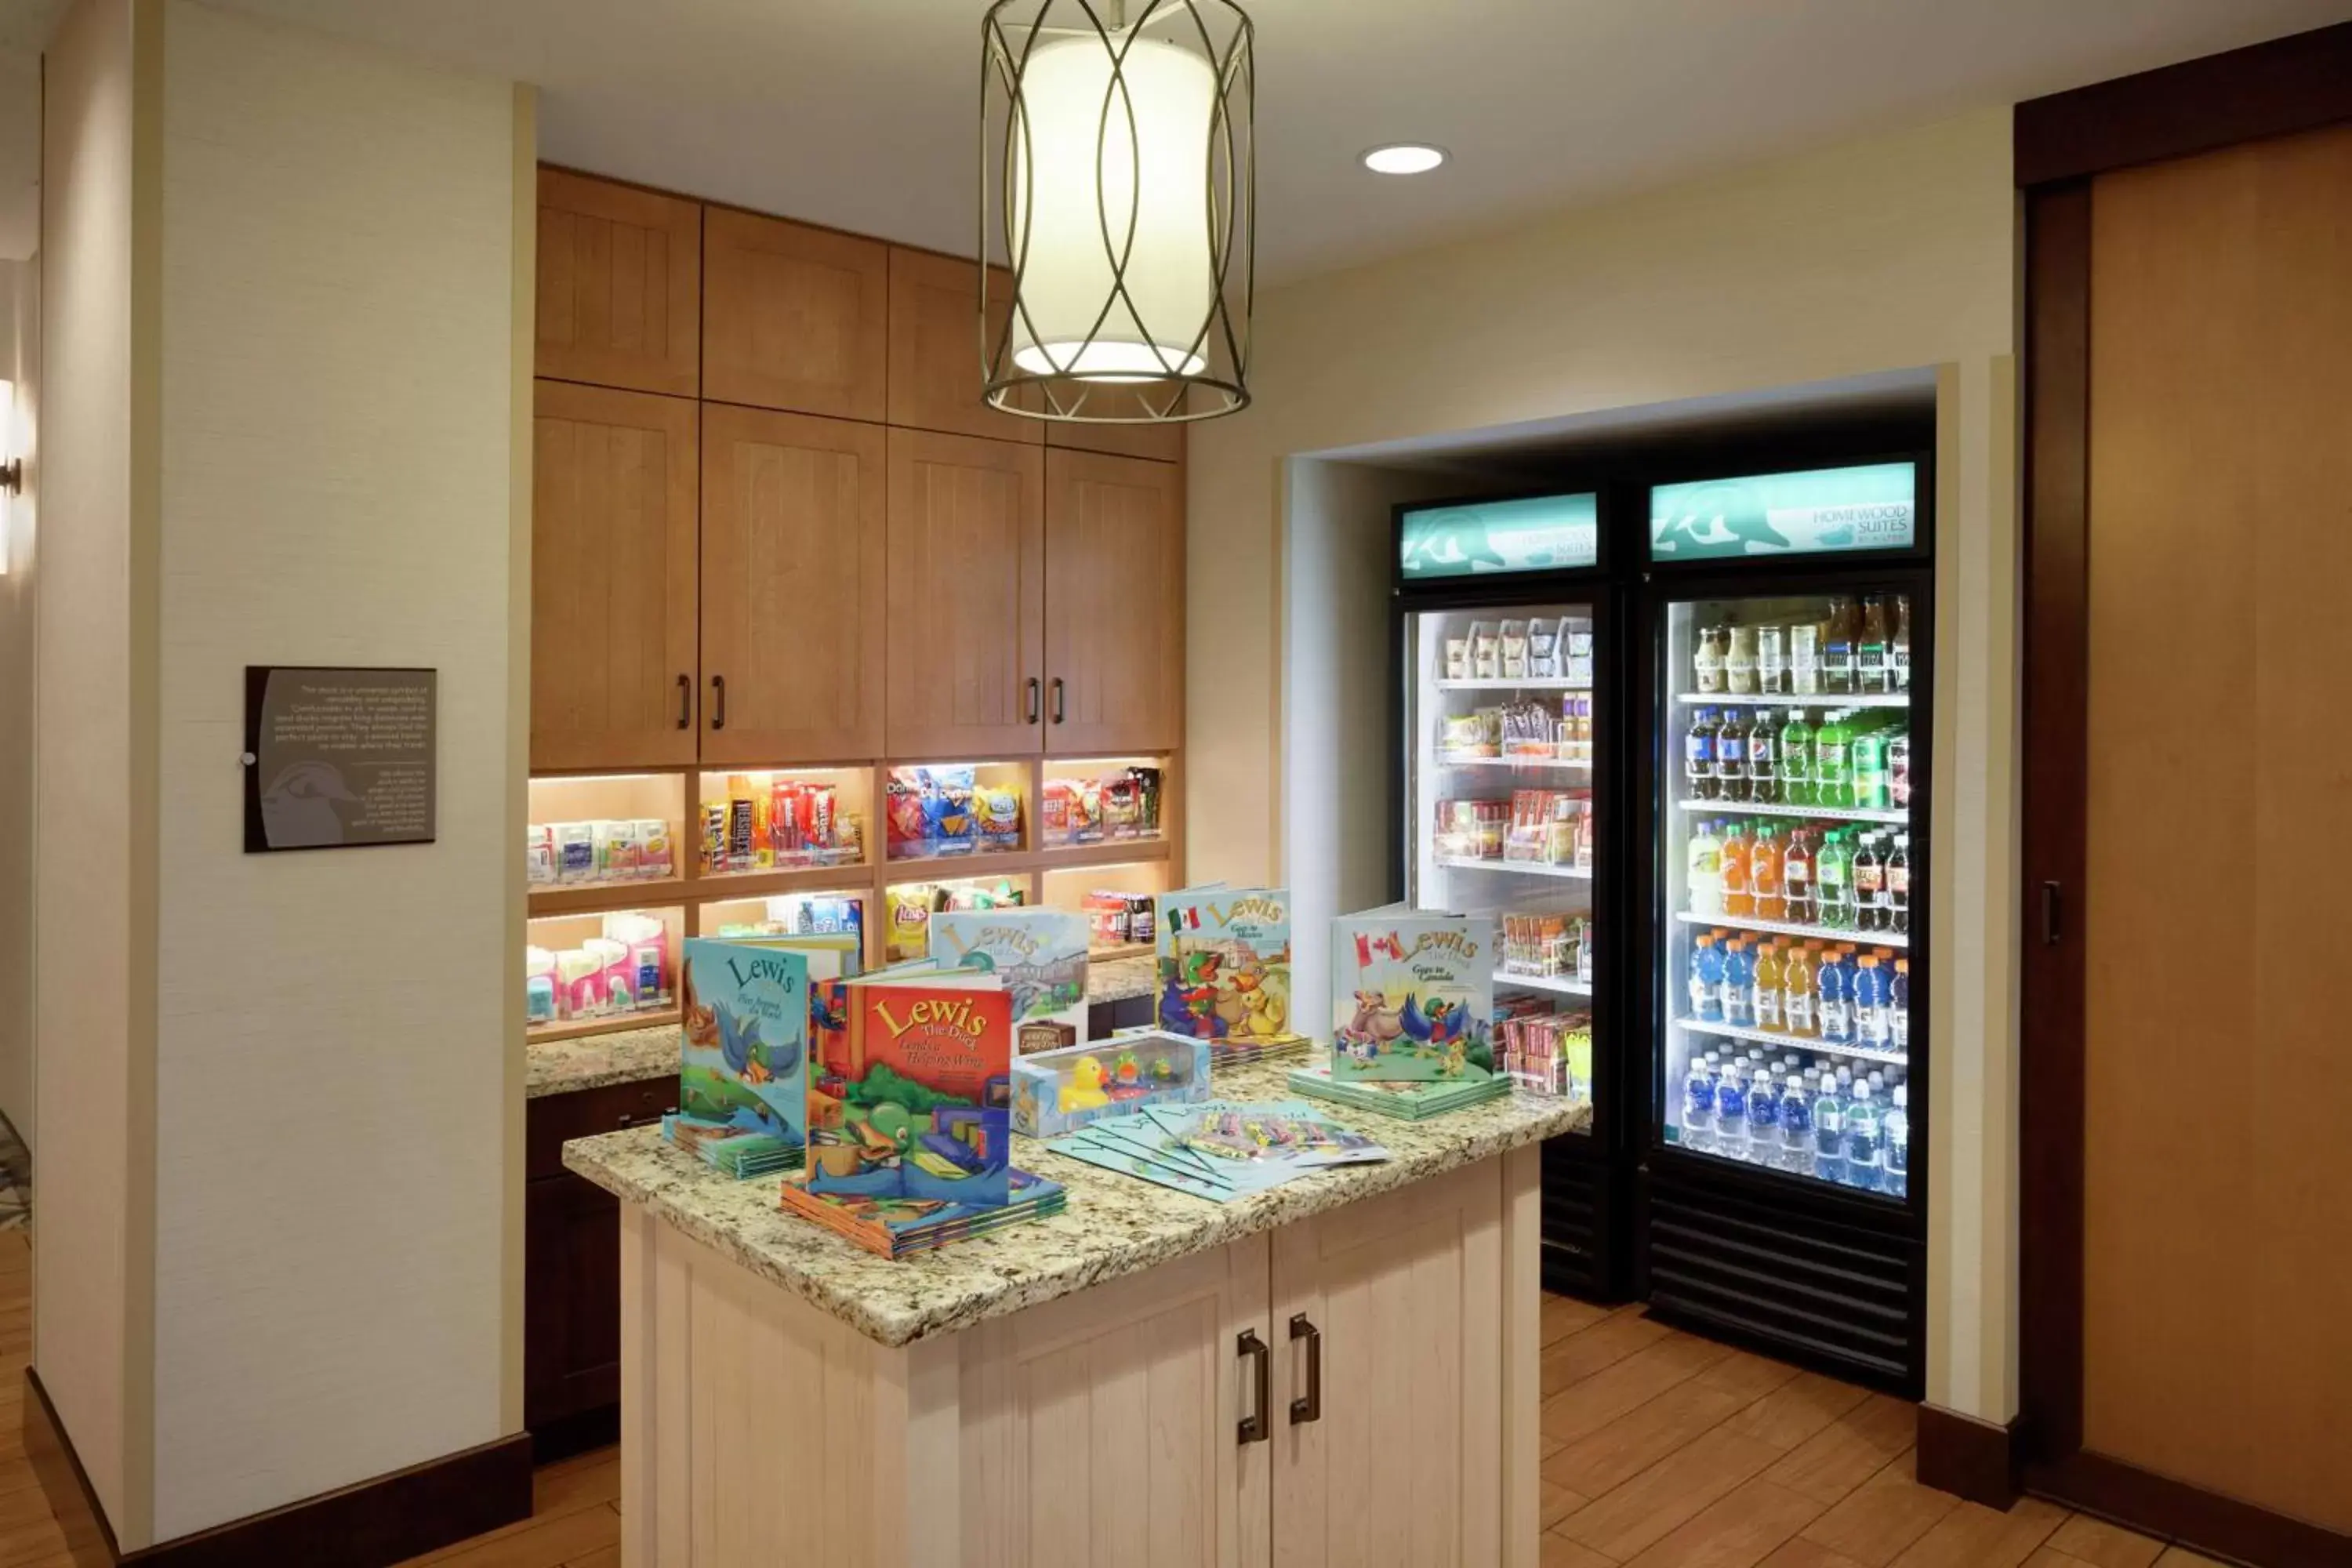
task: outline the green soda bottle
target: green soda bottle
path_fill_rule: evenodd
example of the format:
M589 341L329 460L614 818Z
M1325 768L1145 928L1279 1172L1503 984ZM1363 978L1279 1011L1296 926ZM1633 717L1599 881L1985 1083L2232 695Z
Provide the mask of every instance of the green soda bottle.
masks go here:
M1822 724L1814 739L1814 770L1815 788L1813 805L1829 809L1848 809L1853 805L1850 750L1852 736L1847 715L1843 710L1832 710Z
M1804 806L1816 805L1814 773L1815 734L1806 721L1805 710L1792 708L1780 735L1779 776L1779 798L1783 805Z

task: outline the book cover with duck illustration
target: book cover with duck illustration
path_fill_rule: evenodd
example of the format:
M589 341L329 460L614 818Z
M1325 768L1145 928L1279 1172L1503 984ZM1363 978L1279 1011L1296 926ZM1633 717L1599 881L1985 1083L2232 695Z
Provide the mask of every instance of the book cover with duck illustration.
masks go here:
M1011 1073L1013 1056L1013 997L991 976L976 971L941 971L906 977L821 983L813 1013L815 1033L805 1098L807 1193L872 1199L878 1212L893 1219L919 1218L947 1205L1001 1206L1009 1201Z
M1331 1076L1335 1081L1477 1081L1494 1075L1491 920L1378 911L1333 921Z
M1215 1047L1250 1045L1271 1047L1304 1043L1291 1021L1290 969L1290 904L1286 888L1234 889L1214 887L1163 893L1156 899L1157 1026L1168 1033L1206 1039Z
M1016 1052L1021 1055L1085 1044L1088 1040L1087 987L1090 926L1087 916L1076 910L1045 908L940 911L930 920L931 954L942 964L992 974L1012 998Z
M807 1047L810 1022L809 956L802 952L712 939L688 939L680 978L682 1058L677 1137L714 1164L745 1174L798 1162L805 1139Z

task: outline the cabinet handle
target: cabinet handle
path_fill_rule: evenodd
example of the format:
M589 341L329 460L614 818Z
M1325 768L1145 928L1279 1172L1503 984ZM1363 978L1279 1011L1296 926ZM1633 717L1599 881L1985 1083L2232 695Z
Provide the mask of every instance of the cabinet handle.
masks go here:
M1034 724L1040 720L1040 680L1036 678L1029 678L1026 682L1027 691L1026 723Z
M1293 1316L1289 1321L1289 1336L1294 1342L1303 1338L1307 1341L1307 1392L1305 1397L1293 1400L1290 1406L1290 1420L1293 1425L1310 1423L1320 1419L1321 1411L1322 1344L1320 1331L1303 1312Z
M714 710L710 727L714 731L724 729L726 721L726 684L723 675L713 675L711 680L714 700Z
M1266 1416L1270 1388L1270 1348L1251 1330L1244 1329L1238 1336L1237 1354L1251 1358L1254 1363L1255 1405L1252 1412L1238 1423L1238 1443L1244 1445L1266 1439L1269 1434Z
M2061 884L2055 880L2045 880L2042 886L2042 940L2045 945L2057 945L2062 938Z
M1065 681L1057 676L1051 682L1053 700L1052 720L1055 724L1059 725L1065 721Z
M677 679L679 705L676 727L682 731L691 727L691 677L685 673L680 673Z

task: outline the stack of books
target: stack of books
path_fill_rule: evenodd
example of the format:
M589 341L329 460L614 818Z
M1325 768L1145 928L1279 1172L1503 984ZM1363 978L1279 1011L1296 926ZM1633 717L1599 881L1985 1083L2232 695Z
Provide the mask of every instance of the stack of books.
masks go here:
M1254 1103L1213 1100L1199 1105L1148 1106L1095 1121L1046 1145L1054 1152L1214 1201L1230 1203L1331 1166L1386 1160L1389 1152L1369 1137L1331 1123L1314 1107L1294 1100Z
M1366 1080L1335 1081L1328 1066L1320 1063L1291 1070L1286 1080L1294 1092L1355 1110L1416 1121L1510 1096L1511 1079L1501 1074L1438 1081Z
M822 1226L869 1253L892 1260L980 1236L1013 1225L1062 1213L1067 1201L1063 1186L1015 1167L1009 1168L1010 1199L1006 1204L978 1205L935 1200L810 1192L807 1172L786 1177L782 1184L782 1208Z
M672 1112L663 1117L663 1131L670 1142L691 1152L715 1169L739 1180L800 1169L804 1163L804 1145L797 1140L769 1133L744 1131L729 1125L714 1123Z
M1311 1043L1306 1037L1292 1035L1267 1038L1251 1037L1209 1040L1212 1068L1244 1066L1265 1060L1302 1056L1307 1053Z

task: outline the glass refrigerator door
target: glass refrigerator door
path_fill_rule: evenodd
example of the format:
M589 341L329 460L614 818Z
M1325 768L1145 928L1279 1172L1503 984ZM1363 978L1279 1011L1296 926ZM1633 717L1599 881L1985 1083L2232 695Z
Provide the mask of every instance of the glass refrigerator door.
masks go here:
M1660 725L1662 1029L1659 1098L1664 1142L1685 1151L1902 1199L1907 1190L1912 868L1926 848L1912 842L1908 605L1901 595L1872 594L1681 602L1666 606Z
M1417 910L1495 917L1496 1062L1531 1089L1589 1100L1591 1093L1594 873L1599 826L1594 816L1594 626L1591 605L1553 605L1419 612L1407 619L1407 898Z

